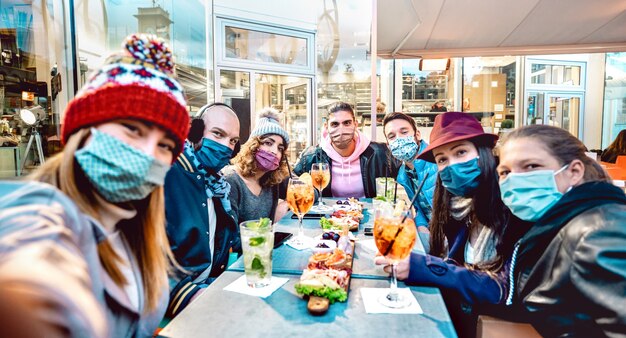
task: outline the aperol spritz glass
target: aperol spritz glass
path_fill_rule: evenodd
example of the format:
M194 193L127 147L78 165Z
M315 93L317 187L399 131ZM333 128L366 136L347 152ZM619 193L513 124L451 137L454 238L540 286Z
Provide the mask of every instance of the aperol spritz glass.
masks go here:
M287 192L287 203L294 214L298 217L299 225L298 235L293 240L293 244L301 246L307 245L310 241L310 239L304 235L302 220L304 216L311 208L314 202L314 189L311 183L296 177L294 177L289 180Z
M311 211L319 213L325 213L333 209L331 207L323 203L322 192L328 185L330 181L330 172L329 167L327 163L313 163L310 172L312 180L313 186L319 193L319 201L317 205L312 207Z

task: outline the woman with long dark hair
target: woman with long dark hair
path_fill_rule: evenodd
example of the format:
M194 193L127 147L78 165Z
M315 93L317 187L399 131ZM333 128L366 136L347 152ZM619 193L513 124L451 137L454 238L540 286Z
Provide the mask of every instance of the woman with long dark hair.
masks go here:
M524 224L511 224L520 221L512 216L501 200L496 171L497 164L492 151L497 139L496 135L485 133L477 120L469 114L449 111L436 117L429 145L417 158L436 163L438 168L438 176L434 196L432 217L429 225L430 235L430 251L426 255L415 253L398 265L398 278L410 283L433 285L441 288L456 329L462 337L474 336L476 328L476 315L480 313L483 305L504 303L508 282L506 272L514 243L526 229ZM376 264L387 264L382 256L376 259Z

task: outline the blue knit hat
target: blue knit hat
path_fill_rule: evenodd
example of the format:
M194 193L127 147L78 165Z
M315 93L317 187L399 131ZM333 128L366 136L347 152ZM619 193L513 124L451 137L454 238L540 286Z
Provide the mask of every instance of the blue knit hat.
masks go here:
M251 133L250 137L257 136L261 136L271 134L275 134L280 136L284 139L285 147L287 147L289 143L289 136L287 132L284 128L281 121L283 116L283 114L275 109L267 107L263 109L257 113L258 119L255 128Z

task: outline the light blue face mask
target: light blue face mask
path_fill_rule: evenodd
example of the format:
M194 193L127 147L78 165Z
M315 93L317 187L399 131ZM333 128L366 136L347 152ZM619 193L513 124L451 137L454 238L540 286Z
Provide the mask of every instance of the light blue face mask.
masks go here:
M158 186L162 186L167 172L170 166L110 135L91 128L92 139L88 144L75 152L75 158L89 180L104 199L113 203L117 203L144 199Z
M567 164L557 171L551 170L540 170L522 173L509 173L506 178L500 183L501 197L503 202L511 211L514 215L523 220L533 222L537 220L542 216L555 204L560 200L563 195L558 189L556 183L555 176L567 168Z
M478 164L478 157L477 157L468 161L460 163L456 163L448 166L439 171L439 176L442 182L442 185L451 193L457 196L469 197L474 192L479 185L479 179L481 172L481 170Z
M398 137L389 143L389 147L391 152L394 157L401 161L407 162L413 160L417 154L417 152L419 147L416 141L414 136L407 136L403 137Z

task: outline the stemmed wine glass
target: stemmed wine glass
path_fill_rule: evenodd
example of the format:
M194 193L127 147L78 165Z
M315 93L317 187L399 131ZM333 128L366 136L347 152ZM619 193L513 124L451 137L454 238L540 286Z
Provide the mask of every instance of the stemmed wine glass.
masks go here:
M309 244L309 238L304 235L302 220L304 216L311 208L314 202L314 190L311 183L296 177L293 177L289 180L287 192L287 202L290 208L297 216L299 220L299 228L298 235L293 240L293 245L302 246Z
M332 207L325 205L322 198L322 191L326 188L329 183L330 179L330 172L329 167L327 163L313 163L311 170L311 175L314 188L319 192L319 200L318 205L312 207L311 211L319 213L324 213L332 210Z
M389 293L385 296L381 297L378 301L383 305L392 308L403 308L410 305L410 299L402 296L398 293L396 271L398 263L409 256L416 240L416 227L413 219L410 214L410 210L404 202L400 201L395 204L387 202L381 203L375 211L374 230L374 237L376 245L379 251L387 260L391 262L392 270L391 280Z

